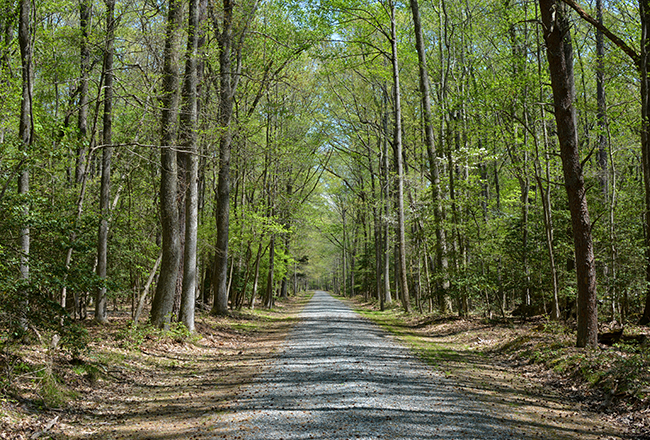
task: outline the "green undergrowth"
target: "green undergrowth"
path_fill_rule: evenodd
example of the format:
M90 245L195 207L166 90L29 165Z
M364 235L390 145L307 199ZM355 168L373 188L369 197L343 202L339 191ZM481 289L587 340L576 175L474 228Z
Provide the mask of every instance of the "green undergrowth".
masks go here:
M57 353L45 344L39 343L33 343L27 347L3 345L0 355L0 397L4 400L19 402L27 405L33 409L57 409L64 408L71 400L78 398L78 393L66 384L64 377L59 366Z
M647 345L636 342L620 343L610 346L600 345L596 348L586 349L575 348L575 335L563 325L550 323L540 325L526 330L523 334L503 343L498 349L500 353L520 358L534 364L540 364L562 377L570 379L582 386L602 391L610 398L615 397L627 400L650 403L650 349ZM637 334L644 329L632 327L628 332Z
M148 323L141 325L136 325L130 323L117 329L115 333L114 338L120 347L126 349L139 349L145 342L150 341L164 342L166 341L179 343L188 342L194 342L199 339L199 335L190 333L183 324L177 322L171 324L168 330L164 330L160 329Z
M65 408L71 401L79 398L82 394L75 390L97 385L100 380L111 382L116 374L132 374L144 363L160 363L165 357L147 355L160 349L166 350L174 346L190 345L203 346L202 339L208 335L216 344L225 338L232 338L242 334L267 331L276 324L286 322L290 324L297 320L297 316L287 314L288 309L294 310L295 303L301 308L311 297L311 293L304 293L287 301L278 300L274 309L241 310L232 311L228 316L216 317L205 314L197 317L197 332L191 333L181 323L171 323L169 330L161 330L149 324L136 325L126 316L113 318L106 325L98 325L89 320L80 323L90 335L88 349L74 357L69 350L50 347L52 335L44 334L36 341L28 343L0 344L0 399L6 408L10 406L8 402L25 402L31 409L36 411ZM177 367L170 361L169 365L158 365L172 370ZM0 419L0 431L4 422Z

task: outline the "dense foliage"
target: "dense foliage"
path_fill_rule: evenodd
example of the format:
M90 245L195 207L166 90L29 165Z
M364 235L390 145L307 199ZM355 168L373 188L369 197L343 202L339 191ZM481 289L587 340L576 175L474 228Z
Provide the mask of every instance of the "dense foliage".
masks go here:
M536 2L481 0L458 2L438 0L421 4L430 83L436 146L431 156L425 142L416 50L409 4L384 1L326 0L319 2L291 2L261 1L241 43L233 121L228 282L231 308L254 306L255 297L268 298L311 286L390 301L400 297L397 192L393 60L399 62L405 231L409 300L419 311L550 314L556 301L566 319L575 315L575 278L572 235L554 125L552 99ZM23 146L19 136L21 60L18 48L19 1L1 0L0 15L0 230L0 323L3 341L42 328L69 334L74 320L87 318L96 290L106 287L110 313L129 308L133 317L161 250L160 196L161 90L167 3L137 1L116 3L113 116L110 146L102 141L104 71L102 66L107 45L105 2L89 2L91 21L83 28L77 1L35 2L30 24L33 37L32 142ZM632 61L606 41L604 58L597 55L594 29L574 14L572 25L581 149L593 226L601 317L622 322L640 318L646 296L646 237L638 75ZM212 302L212 271L215 254L215 215L219 167L219 58L221 3L202 2L199 108L199 279L197 297L206 306ZM107 278L96 276L102 150L113 147ZM632 45L640 33L637 8L629 2L606 1L603 22ZM29 279L21 279L21 231L30 226ZM79 121L83 78L88 76L86 129ZM598 111L597 70L604 73L605 116ZM21 195L16 184L22 171L30 170L30 192ZM439 194L433 192L432 160L440 167ZM244 12L235 9L235 30L244 28ZM395 32L397 53L392 52L391 15Z

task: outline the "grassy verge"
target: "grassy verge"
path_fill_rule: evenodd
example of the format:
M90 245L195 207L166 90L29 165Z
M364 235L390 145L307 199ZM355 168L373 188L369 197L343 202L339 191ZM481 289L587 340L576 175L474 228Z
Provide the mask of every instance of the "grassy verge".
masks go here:
M456 316L436 317L413 314L407 315L397 306L381 312L375 302L368 302L358 297L347 301L363 316L377 323L399 340L409 346L425 361L433 365L467 392L489 406L513 413L513 423L535 427L537 431L527 433L542 438L603 438L592 433L608 434L612 438L642 438L650 432L650 356L646 346L624 344L590 350L574 348L574 332L564 326L539 320L521 321L510 320L492 321L477 317L462 319ZM631 329L637 333L643 329Z
M241 386L251 382L276 354L289 331L298 320L297 315L309 298L309 293L279 301L273 310L235 311L228 317L199 316L196 323L197 333L190 336L179 324L166 333L146 325L133 327L126 317L112 319L108 325L100 326L86 323L91 340L90 349L79 359L72 359L63 352L50 349L44 344L17 347L3 358L3 397L0 401L0 438L29 438L40 432L40 438L66 439L161 438L189 438L199 425L209 434L210 419L227 410Z

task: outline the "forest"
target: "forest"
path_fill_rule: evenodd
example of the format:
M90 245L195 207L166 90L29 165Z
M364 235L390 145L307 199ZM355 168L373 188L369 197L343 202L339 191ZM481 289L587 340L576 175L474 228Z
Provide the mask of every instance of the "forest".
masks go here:
M577 347L596 347L607 329L650 324L650 36L650 4L645 0L460 0L371 0L184 0L0 0L0 345L5 354L44 335L75 357L89 349L88 327L126 316L130 324L195 333L198 315L226 316L241 310L273 309L276 301L312 289L326 290L414 315L533 319L566 324Z

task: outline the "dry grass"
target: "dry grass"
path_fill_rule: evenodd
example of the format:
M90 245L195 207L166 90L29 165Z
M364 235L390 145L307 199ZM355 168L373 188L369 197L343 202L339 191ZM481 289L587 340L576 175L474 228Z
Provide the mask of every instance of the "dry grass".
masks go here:
M125 319L115 319L105 326L87 325L92 341L89 353L79 362L36 346L23 348L20 353L21 362L29 369L36 369L38 365L51 365L54 377L59 381L58 389L74 393L55 409L38 395L38 386L28 380L13 378L11 389L14 398L3 400L0 418L0 438L28 438L42 431L41 438L98 439L162 439L199 438L197 431L208 433L211 420L221 412L226 411L241 386L250 383L275 354L297 318L297 313L307 300L305 296L279 302L273 311L237 312L229 317L202 316L197 319L197 336L189 336L178 330L163 334L149 328L132 329ZM54 425L46 430L47 424L58 416Z

